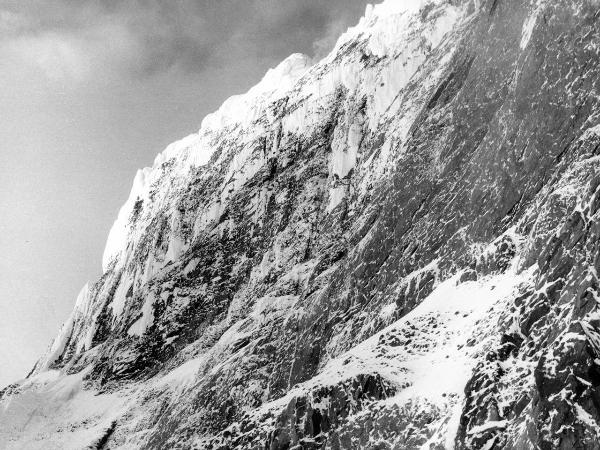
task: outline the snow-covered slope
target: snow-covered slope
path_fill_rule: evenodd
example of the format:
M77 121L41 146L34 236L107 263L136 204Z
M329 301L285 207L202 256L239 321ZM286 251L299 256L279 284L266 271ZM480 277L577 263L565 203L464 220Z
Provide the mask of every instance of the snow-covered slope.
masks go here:
M388 0L367 10L360 23L341 36L332 52L316 65L298 53L287 58L246 94L229 98L218 111L203 119L199 132L171 145L135 177L132 190L111 230L103 257L104 276L81 291L72 314L28 378L0 392L0 446L8 448L284 448L575 448L599 448L600 320L597 310L598 177L599 5L592 1L524 0Z

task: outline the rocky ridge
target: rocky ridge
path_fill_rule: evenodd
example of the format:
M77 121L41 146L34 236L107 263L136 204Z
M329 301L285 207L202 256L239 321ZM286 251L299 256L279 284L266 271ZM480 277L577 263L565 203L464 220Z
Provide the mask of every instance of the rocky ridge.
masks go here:
M592 0L388 1L367 9L363 19L340 38L331 54L313 66L303 55L291 55L245 95L233 97L203 121L200 131L168 147L149 167L138 172L130 195L108 237L101 279L83 288L70 318L28 378L1 391L0 444L7 448L267 448L271 449L430 448L600 448L600 316L598 312L598 235L600 123L599 102L600 4Z

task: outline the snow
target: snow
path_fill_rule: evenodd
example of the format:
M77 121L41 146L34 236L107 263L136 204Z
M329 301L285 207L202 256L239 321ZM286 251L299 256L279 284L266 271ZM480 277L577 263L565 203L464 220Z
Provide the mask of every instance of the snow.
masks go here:
M346 185L341 185L330 189L329 194L329 202L325 211L329 212L333 211L343 200L346 197L347 187Z
M165 150L157 155L152 166L158 167L172 159L178 157L187 150L193 149L195 158L193 163L196 165L203 165L207 163L212 155L210 147L205 147L198 151L199 147L202 143L202 139L199 133L194 133L167 146Z
M274 68L270 69L259 83L249 90L246 94L233 96L226 100L217 112L207 115L202 122L201 130L218 130L236 124L247 124L256 119L255 113L261 110L260 106L279 97L292 87L293 83L305 73L310 66L310 57L298 53L291 55Z
M62 326L57 336L54 340L47 354L40 360L36 366L36 370L39 371L47 369L61 356L70 340L73 333L77 318L85 315L89 313L89 308L90 296L88 283L86 283L78 295L73 311L67 320Z
M179 260L187 245L181 229L185 219L175 206L178 190L187 187L191 168L208 164L219 145L227 148L215 161L215 167L225 175L217 193L207 200L192 219L194 237L218 220L233 195L261 170L269 157L277 156L283 139L290 133L311 133L331 111L331 99L342 86L348 90L348 103L366 101L366 114L356 111L355 105L344 105L350 113L335 127L329 164L329 178L344 183L330 183L327 211L331 211L349 194L348 175L354 171L364 171L363 188L387 172L393 152L402 145L431 85L437 82L452 54L452 49L441 55L432 69L424 69L423 64L459 20L464 11L441 0L389 1L367 8L364 18L339 39L333 52L314 67L305 55L294 54L266 73L262 80L245 94L228 98L218 111L205 117L198 132L170 145L157 156L152 167L138 170L128 197L110 231L103 256L103 272L113 269L120 278L111 306L115 322L137 318L127 331L130 336L142 336L154 322L153 306L157 295L144 289L167 263ZM457 406L481 343L465 352L468 336L481 332L480 320L487 324L489 310L511 291L519 277L513 273L505 278L493 277L456 286L456 276L439 285L429 297L411 313L346 354L330 361L316 378L298 386L285 397L265 407L275 407L304 389L375 371L403 389L391 401L402 405L414 400L448 409L453 419L441 427L449 433L456 429ZM73 427L72 444L83 448L113 421L124 401L115 394L101 394L90 401L93 391L81 391L81 377L48 372L36 376L36 398L22 397L23 409L37 418L36 404L42 408L57 401L57 391L67 396L56 417L57 423L72 423L71 412L87 422ZM272 318L302 314L297 296L263 292L254 303L239 305L245 298L234 299L224 325L225 331L210 351L211 355L227 355L227 349ZM277 270L284 274L278 278L278 285L307 282L317 261L294 265L283 234L253 270L250 283L257 283ZM82 294L73 315L62 329L47 358L51 361L61 354L74 330L86 335L78 349L88 349L96 326L89 309L89 293ZM159 213L168 219L165 255L154 249L137 268L131 256L145 230ZM179 389L191 383L205 364L207 355L196 356L147 384L152 388L167 387ZM380 151L361 161L361 141L385 121L394 121ZM378 339L394 333L400 336L416 324L420 329L415 338L422 346L389 347L389 357L382 357ZM352 40L363 43L366 57L383 58L383 62L365 68L361 52L337 54L343 44ZM286 96L296 109L275 120L270 105ZM261 193L249 203L255 222L260 222L268 197ZM146 299L134 312L127 294L134 284ZM416 98L404 98L404 88L417 79L423 81ZM436 261L404 278L404 282L438 269ZM441 9L423 22L420 11L427 2ZM378 311L381 317L391 320L395 310L394 302ZM124 365L136 354L123 352L114 363ZM256 146L258 136L267 138L266 156ZM307 184L302 194L310 198L319 190ZM193 259L182 271L189 275L199 262ZM438 331L429 339L425 330L434 322ZM243 309L250 313L241 321L237 313ZM327 407L326 398L316 406ZM285 201L280 192L275 201ZM78 323L80 315L85 317L85 323ZM176 302L189 301L183 295ZM62 436L51 441L63 443ZM46 436L57 432L45 429ZM347 357L353 364L344 364Z
M480 434L486 431L494 429L500 429L505 428L507 424L507 420L501 420L499 421L489 421L481 425L473 427L468 434L473 435Z
M115 394L97 394L93 391L82 390L82 382L87 372L71 375L62 374L56 371L49 371L27 380L21 387L22 391L18 395L5 397L0 403L0 449L80 450L94 444L117 417L124 412L125 398ZM27 433L19 432L27 427Z
M167 251L165 255L165 261L175 262L184 251L186 247L186 243L184 239L180 236L180 230L181 220L179 212L177 210L171 215L171 220L169 238L169 242Z
M150 188L161 178L164 164L176 158L178 163L171 176L175 178L185 178L191 167L204 165L208 163L216 147L209 144L210 134L229 126L248 126L269 104L285 94L293 84L309 67L309 57L299 54L293 54L273 69L269 70L263 79L245 94L231 97L225 101L218 111L205 117L198 133L192 134L181 140L171 144L155 158L153 166L138 170L127 200L120 210L118 216L111 229L106 243L102 261L103 272L107 271L112 263L122 257L127 247L127 243L135 240L139 234L131 222L132 213L139 201L145 212L149 202L157 206L162 198L166 198L168 191L162 192L158 199L150 200ZM252 149L248 146L246 154L235 155L229 178L235 181L234 189L237 189L260 169L261 164L248 165L247 160ZM175 260L185 247L185 242L171 234L166 262ZM224 200L231 194L227 186L223 186ZM209 217L214 218L214 211L209 211Z
M264 296L257 300L252 313L258 324L262 321L270 314L274 312L290 309L295 304L298 299L298 296L292 295L286 295L284 296Z
M537 0L535 7L531 14L527 17L523 25L522 34L520 45L521 50L524 50L527 46L531 38L532 34L545 2L544 0Z
M401 366L409 370L408 380L412 386L399 394L398 398L407 400L416 397L426 398L432 402L445 403L443 395L453 394L462 395L466 382L470 376L480 342L473 347L468 346L469 339L482 332L477 322L489 320L490 309L500 301L511 296L520 278L512 274L491 277L482 281L472 281L463 283L457 286L458 276L453 277L440 284L424 302L400 321L401 324L412 323L426 323L426 319L435 318L435 322L441 330L436 335L435 331L425 329L423 332L434 336L435 341L428 344L428 352L409 358ZM443 373L443 377L438 376Z
M349 126L346 137L334 136L334 140L332 146L331 173L340 178L346 177L356 164L359 146L362 139L362 122L364 118L361 119ZM343 132L343 128L338 127L335 133Z
M574 407L580 420L596 433L597 436L600 435L600 426L597 422L593 417L593 416L586 411L578 404L573 404Z
M396 31L394 25L400 25L395 23L389 24L390 19L396 21L409 17L419 12L424 5L430 3L438 5L444 0L387 0L376 5L370 4L366 5L365 13L356 26L350 28L343 34L338 39L334 49L330 55L335 55L337 50L341 48L343 44L353 39L362 33L369 32L374 29L385 29L391 32ZM385 54L394 48L387 47L391 41L375 38L371 48L374 54Z
M117 288L115 291L111 305L112 310L114 319L118 320L123 313L126 303L128 290L133 286L135 279L134 275L127 271L122 275Z
M600 135L600 124L598 124L594 126L587 129L584 134L583 136L586 137L592 135Z
M390 303L382 308L379 315L384 320L389 318L393 316L393 315L396 310L396 304L394 303Z
M405 134L420 108L416 102L402 102L402 91L419 71L425 60L452 29L463 14L463 9L448 4L441 0L428 1L422 0L409 1L389 0L375 6L369 6L359 24L341 36L333 51L322 61L314 65L306 55L293 54L267 72L260 82L244 94L229 97L217 111L205 117L198 132L170 145L155 158L153 166L138 170L129 195L109 233L102 260L104 273L114 264L117 270L125 265L129 249L135 248L150 218L159 210L167 208L172 216L177 213L169 202L169 192L185 182L191 168L208 164L215 151L231 133L235 135L236 148L220 196L200 211L195 221L194 236L217 218L231 196L263 167L267 157L276 155L279 147L277 128L283 133L305 133L322 121L330 106L327 101L341 85L359 97L366 96L368 116L367 129L374 129L380 121L392 117L401 122L397 128L399 136ZM359 162L359 144L366 130L360 118L357 122L348 124L348 130L339 130L340 137L332 151L331 174L343 179ZM366 42L368 53L376 57L390 56L389 61L368 68L354 55L343 55L340 61L333 62L339 55L341 47L351 40ZM154 260L157 268L173 260L186 249L186 242L178 236L175 226L169 238L168 255ZM296 108L275 121L270 105L287 96ZM382 176L390 154L386 147L376 160L371 159L368 165L373 177ZM255 142L258 135L275 135L268 155L256 156ZM347 195L347 186L331 186L328 211L332 211ZM421 18L420 10L426 3L440 9L425 20ZM131 221L134 208L140 208L138 224ZM392 105L405 108L405 114L398 114ZM363 179L368 184L370 176Z
M331 155L329 171L330 178L335 183L345 179L352 171L356 167L359 156L359 148L363 138L364 133L363 129L366 118L363 113L359 113L350 119L350 123L348 127L339 126L335 128L333 139L331 146ZM326 210L331 211L343 200L347 192L346 184L330 187L329 200Z
M532 34L535 25L537 20L537 14L533 14L528 16L523 26L522 34L522 38L520 43L520 47L522 50L526 48L528 44Z
M142 336L145 332L149 326L151 326L154 322L154 311L153 306L155 302L156 298L153 293L148 293L142 307L142 315L137 321L132 324L128 330L128 334L134 336Z
M456 402L453 408L451 413L450 418L446 424L444 431L445 433L445 437L443 441L445 445L444 449L445 448L449 450L454 449L455 438L458 432L460 425L460 421L463 409L463 405L462 402ZM424 449L428 447L423 446Z
M311 391L320 386L330 386L361 374L378 373L398 387L398 394L381 402L384 404L409 405L426 409L437 408L443 413L438 423L431 425L439 431L434 437L447 444L452 442L457 429L461 412L465 386L478 360L494 342L496 323L507 302L513 299L522 283L529 283L534 273L534 267L517 274L515 261L512 268L504 274L491 275L477 281L458 283L461 273L449 278L438 285L426 299L408 314L349 351L328 362L316 377L292 389L284 397L262 406L254 414L256 418L268 411L274 412L282 409L295 397ZM386 345L387 341L392 338L401 340L400 344ZM489 422L486 426L502 427L502 422ZM428 270L437 266L434 261ZM420 276L421 271L410 276ZM392 309L387 305L382 311Z
M201 367L204 362L204 357L198 357L189 360L169 372L157 380L155 384L159 386L164 384L169 385L174 388L181 389L196 379L196 376Z
M109 232L102 259L103 272L107 271L112 263L122 257L128 243L136 237L131 235L136 229L132 227L131 218L136 204L141 203L142 213L150 211L150 193L152 188L163 175L163 165L174 158L180 160L180 165L174 173L174 177L186 173L190 166L207 164L215 149L205 144L205 138L199 133L195 133L171 144L162 152L157 155L152 167L146 167L137 171L130 193L125 203L119 211L118 215ZM167 192L162 192L162 197L166 197ZM158 200L154 200L154 205L158 204Z
M103 271L106 272L111 262L118 256L125 246L128 238L128 230L129 218L136 202L145 198L145 192L147 191L148 177L151 168L145 168L137 171L129 196L125 204L121 207L116 220L111 228L107 241L103 255L102 263Z

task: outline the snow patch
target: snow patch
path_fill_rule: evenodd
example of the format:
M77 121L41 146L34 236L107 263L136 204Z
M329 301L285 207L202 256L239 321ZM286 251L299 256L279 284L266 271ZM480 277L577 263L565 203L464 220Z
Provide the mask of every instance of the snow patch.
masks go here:
M283 94L292 87L293 83L301 77L310 66L310 57L298 53L291 55L274 68L269 70L262 80L245 94L233 96L226 100L217 112L207 115L202 122L201 130L218 130L234 124L245 124L250 123L256 119L255 113L261 110L261 106Z
M480 434L486 431L496 429L504 429L507 424L507 420L500 420L498 421L489 421L481 425L473 427L467 434L472 435Z
M435 437L446 443L452 443L456 433L461 412L465 386L479 358L493 344L495 324L504 308L504 304L516 295L521 284L531 282L534 267L518 274L513 268L504 274L491 275L477 281L468 281L458 284L460 273L440 283L424 301L408 314L349 351L329 361L316 377L292 389L284 397L264 405L255 412L256 417L261 417L268 411L275 413L283 408L294 398L323 386L330 386L363 374L378 373L398 387L397 395L380 402L392 405L418 407L425 409L436 408L443 414L437 423L431 426L439 431ZM491 423L486 425L501 427L502 423Z
M161 385L166 384L172 387L180 389L185 386L194 381L199 370L204 362L204 357L198 357L187 361L157 380L157 385Z
M142 336L145 332L154 322L154 308L153 308L156 298L154 294L148 293L145 301L142 307L142 316L132 324L128 330L128 334L134 336Z
M522 35L520 45L521 50L524 50L527 46L530 40L538 18L544 5L545 1L543 0L537 0L537 4L532 12L526 19L523 25L522 31Z
M92 447L112 424L124 411L125 399L117 394L100 394L82 389L83 380L88 370L72 375L67 375L53 370L33 377L24 384L21 392L17 395L9 395L0 401L0 448L8 450L26 449L31 450L45 450L49 449L78 450ZM27 433L22 432L27 427Z

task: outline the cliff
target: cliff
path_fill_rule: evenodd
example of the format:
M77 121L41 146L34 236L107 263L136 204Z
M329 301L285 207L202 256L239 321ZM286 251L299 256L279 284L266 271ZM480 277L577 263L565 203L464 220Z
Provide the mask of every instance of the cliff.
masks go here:
M110 233L103 259L103 277L82 289L70 318L29 377L1 392L0 443L7 448L389 449L600 448L600 319L598 297L600 176L600 4L593 0L421 0L408 2L389 0L368 9L358 25L341 36L332 52L316 65L303 55L291 55L246 94L229 98L218 111L204 119L199 132L169 146L149 168L141 169Z

